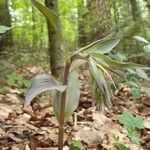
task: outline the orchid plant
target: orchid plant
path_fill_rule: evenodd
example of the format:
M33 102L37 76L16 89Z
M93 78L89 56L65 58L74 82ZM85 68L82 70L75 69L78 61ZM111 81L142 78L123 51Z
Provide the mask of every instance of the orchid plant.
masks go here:
M65 60L65 66L64 70L63 81L58 80L57 78L51 75L44 74L36 76L32 81L32 83L26 95L25 102L25 107L27 107L36 96L43 92L50 90L52 91L53 99L53 105L54 113L59 123L59 137L58 150L63 150L63 145L64 125L67 120L77 107L79 103L80 94L79 85L78 72L77 68L83 65L87 65L91 75L91 84L92 98L95 104L100 108L103 106L110 108L111 106L111 98L112 94L110 86L111 83L116 87L114 82L109 72L112 72L120 76L118 70L124 68L137 67L138 65L133 63L125 62L120 62L116 60L111 59L107 54L109 52L119 43L121 37L115 37L112 35L110 35L104 39L98 40L82 48L71 53L66 49L64 34L63 34L59 16L52 10L46 7L37 1L35 0L30 0L34 5L50 22L57 33Z

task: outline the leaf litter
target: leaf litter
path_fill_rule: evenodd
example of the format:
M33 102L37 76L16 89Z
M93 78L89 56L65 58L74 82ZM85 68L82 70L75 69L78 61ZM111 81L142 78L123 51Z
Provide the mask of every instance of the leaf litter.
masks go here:
M143 150L148 150L150 147L150 104L150 99L149 95L145 95L143 94L141 99L137 100L132 100L130 89L124 85L120 85L119 90L114 93L113 100L113 106L112 110L105 113L98 112L95 107L92 107L92 101L89 82L89 73L85 68L79 69L80 89L80 103L74 114L68 121L65 127L65 136L64 140L65 144L64 149L69 149L69 145L72 140L81 140L83 149L88 150L97 150L101 149L108 150L116 150L116 148L112 145L116 142L114 136L118 138L120 143L132 150L139 150L138 146L132 143L128 137L127 132L123 126L118 123L117 117L121 114L126 110L130 112L135 115L141 115L144 119L144 129L141 130L141 140L140 142ZM38 101L33 101L29 107L23 110L23 106L24 96L26 91L18 86L10 87L6 85L0 89L0 150L5 150L9 149L16 150L53 150L57 149L58 143L58 123L54 116L52 107L51 98L48 93L41 96ZM39 72L43 73L44 71L39 67L24 67L17 72L24 74L29 80Z

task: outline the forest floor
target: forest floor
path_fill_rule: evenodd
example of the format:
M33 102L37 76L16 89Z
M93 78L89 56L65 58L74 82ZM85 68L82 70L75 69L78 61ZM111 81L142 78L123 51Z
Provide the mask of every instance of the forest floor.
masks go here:
M70 142L73 140L81 140L83 149L88 150L118 150L114 146L115 140L114 136L119 138L119 142L127 147L131 150L139 150L139 147L131 142L131 141L128 137L126 129L117 121L118 115L122 114L125 110L130 112L135 115L141 115L144 120L144 129L141 130L141 141L140 139L141 150L150 150L150 98L147 94L143 94L141 99L137 100L133 100L130 93L130 89L124 85L120 85L118 90L114 94L112 102L113 102L113 106L111 110L104 113L96 111L95 107L92 107L91 95L90 90L90 85L88 84L89 74L86 69L79 69L81 84L80 102L79 106L75 112L70 118L65 127L65 138L64 136L65 145L64 150L69 149ZM3 78L3 88L0 89L0 150L53 150L57 149L58 143L58 123L54 116L53 111L50 94L46 93L41 96L39 101L37 97L32 103L30 107L23 109L24 96L27 89L21 88L16 84L11 87L7 85L5 80ZM17 73L21 74L29 79L30 79L37 74L44 72L44 70L37 66L35 67L27 67L27 66L17 70ZM125 149L119 149L122 150L127 150Z

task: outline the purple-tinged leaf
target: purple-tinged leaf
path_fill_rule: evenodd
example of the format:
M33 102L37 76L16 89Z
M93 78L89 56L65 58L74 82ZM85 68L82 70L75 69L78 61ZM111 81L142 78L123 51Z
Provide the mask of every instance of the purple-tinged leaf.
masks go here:
M68 80L66 91L66 96L65 113L65 121L67 121L68 117L72 114L77 107L79 103L80 90L79 87L78 72L75 70L73 70L70 74ZM61 93L57 91L53 91L53 103L54 113L56 117L58 120L59 122L60 114L60 103L61 97L60 99Z
M30 87L27 93L25 98L25 102L24 107L27 107L36 96L43 92L50 90L57 90L61 92L65 90L66 87L64 86L58 81L53 77L49 75L43 74L42 75L38 75L34 78L33 79Z

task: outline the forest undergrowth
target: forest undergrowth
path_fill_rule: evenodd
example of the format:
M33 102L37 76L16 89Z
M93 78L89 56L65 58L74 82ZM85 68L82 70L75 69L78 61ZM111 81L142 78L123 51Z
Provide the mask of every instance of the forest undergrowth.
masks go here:
M65 145L64 150L71 149L71 144L78 149L93 150L125 150L138 150L140 145L140 149L146 150L150 149L150 98L148 94L142 93L141 99L134 100L131 94L130 88L123 84L118 84L118 90L114 92L112 101L113 103L112 109L104 112L104 113L97 111L95 107L92 107L92 103L91 96L89 81L89 73L87 69L83 67L78 70L79 74L80 84L80 102L78 107L75 112L70 118L67 123L65 127L65 139L64 137ZM58 127L59 125L53 113L53 108L52 106L50 93L43 94L34 101L32 102L30 107L23 109L24 95L25 95L28 84L19 84L19 81L10 81L10 83L13 82L12 85L8 84L8 78L2 80L3 86L0 90L0 149L3 150L11 149L12 150L37 150L52 150L57 149L58 143ZM143 122L143 128L139 130L140 140L139 144L133 144L127 130L123 124L120 124L119 117L125 112L129 112L134 115L134 119L137 115L142 116ZM36 74L48 72L48 69L42 70L43 66L25 66L21 68L16 70L16 74L18 74L24 78L24 83L35 76Z

